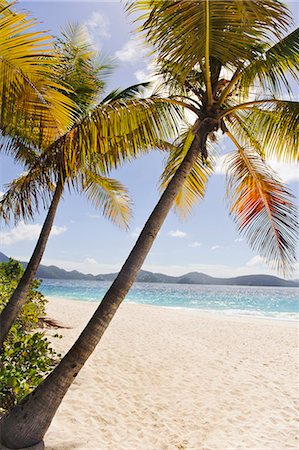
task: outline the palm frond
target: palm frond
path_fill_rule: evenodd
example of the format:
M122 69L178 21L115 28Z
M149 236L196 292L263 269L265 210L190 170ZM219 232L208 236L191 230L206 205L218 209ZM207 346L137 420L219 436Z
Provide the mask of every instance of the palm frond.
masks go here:
M291 101L282 101L274 100L266 104L262 108L254 107L249 110L234 111L230 122L229 127L234 127L234 122L233 115L241 127L247 127L248 133L252 136L251 143L253 143L253 139L258 142L262 153L266 158L272 158L281 160L287 162L299 162L299 102Z
M130 199L129 198L127 189L119 182L115 179L104 177L91 170L86 170L82 173L81 180L81 186L80 191L84 193L88 199L94 206L96 208L102 210L103 215L117 225L127 229L131 215Z
M54 146L44 153L45 158L52 158L56 151L63 156L63 162L66 174L70 174L72 170L76 172L76 167L83 167L87 161L91 161L96 155L100 155L102 162L102 173L106 173L120 164L154 148L156 144L162 140L170 140L178 131L178 118L180 117L178 108L166 100L157 98L117 101L110 104L97 106L90 114L69 132L56 141Z
M32 219L36 213L40 212L40 206L44 209L48 208L51 200L51 194L55 187L51 179L47 173L39 168L35 168L17 178L5 186L6 190L0 200L0 216L4 221L9 222L12 218L16 224L21 220L27 221Z
M55 47L58 52L61 56L60 61L56 68L56 80L68 87L72 87L69 96L79 108L80 115L85 114L87 110L95 106L99 101L100 96L102 95L105 87L107 76L111 73L113 66L108 60L96 52L89 39L84 26L77 23L73 23L68 25L62 32L62 37L58 37Z
M298 233L297 211L293 201L293 196L285 186L278 180L276 176L255 152L239 147L238 151L230 155L227 161L228 180L227 193L230 205L230 213L237 225L240 232L243 233L252 249L260 254L268 264L286 276L293 270L296 259L296 244Z
M203 163L202 158L198 158L186 180L180 192L176 198L174 206L176 212L184 218L190 213L196 202L204 198L207 182L213 171L214 160L213 160L208 163ZM188 132L183 133L180 137L174 144L170 144L170 153L167 159L165 167L160 179L160 190L164 191L176 172L187 153L193 141L194 136L191 130ZM211 151L210 153L210 160L211 158Z
M299 27L292 32L259 56L246 67L240 74L238 78L238 89L243 97L248 97L249 91L256 82L265 90L269 90L274 95L281 96L285 88L290 94L292 90L288 76L289 74L298 82L299 54Z
M3 134L24 135L31 141L44 142L46 146L56 137L73 123L73 102L63 93L67 90L53 80L53 69L59 58L53 50L49 36L41 32L31 31L36 23L25 13L5 10L3 14L3 1L0 5L0 126Z
M192 69L203 62L206 52L204 35L206 35L206 0L138 0L128 5L128 10L132 12L143 12L139 20L143 22L139 29L143 33L147 41L157 50L160 63L172 68L173 72L181 72L181 78L185 79ZM256 48L273 38L273 34L279 39L282 33L289 27L290 17L287 9L282 3L275 0L255 1L223 0L209 0L210 29L209 52L210 57L214 57L227 67L237 67L245 61L251 61L256 55Z
M118 100L122 100L136 98L136 94L141 94L144 90L144 89L149 87L151 83L149 82L142 82L144 83L140 83L133 85L129 86L128 88L122 89L116 89L110 92L105 98L101 100L101 104L111 103L112 102Z

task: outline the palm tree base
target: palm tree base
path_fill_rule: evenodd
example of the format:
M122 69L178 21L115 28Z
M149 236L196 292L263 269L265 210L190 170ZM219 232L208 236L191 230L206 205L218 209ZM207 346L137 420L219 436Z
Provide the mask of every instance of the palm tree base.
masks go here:
M32 446L24 448L18 449L19 450L44 450L45 448L44 441L41 441L36 444ZM0 444L0 450L14 450L5 446L1 443Z

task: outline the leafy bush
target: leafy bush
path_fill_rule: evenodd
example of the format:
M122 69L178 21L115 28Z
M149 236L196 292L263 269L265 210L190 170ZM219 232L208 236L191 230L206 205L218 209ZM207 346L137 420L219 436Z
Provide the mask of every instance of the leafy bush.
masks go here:
M59 356L51 347L49 342L42 331L37 329L45 315L45 305L47 301L41 293L37 290L40 284L39 280L34 280L28 293L26 302L17 320L11 329L4 345L3 351L0 357L0 403L2 410L6 410L10 408L28 394L40 383L56 364ZM0 311L3 309L17 285L24 271L22 265L11 258L9 262L0 264Z

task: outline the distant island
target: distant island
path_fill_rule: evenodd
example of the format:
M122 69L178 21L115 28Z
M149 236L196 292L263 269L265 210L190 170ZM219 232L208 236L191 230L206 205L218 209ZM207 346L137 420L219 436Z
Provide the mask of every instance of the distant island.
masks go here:
M207 275L203 273L191 272L181 276L171 276L163 274L140 270L136 280L137 282L158 283L183 284L214 285L229 285L252 286L264 286L287 287L299 287L299 280L287 280L274 276L261 274L241 276L230 278L218 278ZM40 266L37 272L37 277L43 279L87 280L94 281L113 281L118 273L102 274L95 275L89 274L84 274L75 270L69 271L53 266L48 266L40 265ZM0 252L0 262L6 262L10 259L6 255ZM21 262L25 268L28 262Z

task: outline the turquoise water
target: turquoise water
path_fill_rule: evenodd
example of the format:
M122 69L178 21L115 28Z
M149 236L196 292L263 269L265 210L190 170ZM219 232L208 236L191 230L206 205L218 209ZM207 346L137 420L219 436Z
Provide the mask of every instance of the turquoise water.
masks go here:
M256 287L238 286L218 286L148 283L135 283L125 301L143 304L176 308L189 308L221 312L228 314L252 315L256 316L295 320L299 318L299 288ZM99 303L111 282L70 280L47 280L43 281L41 289L45 295L60 297L83 301L95 301Z

